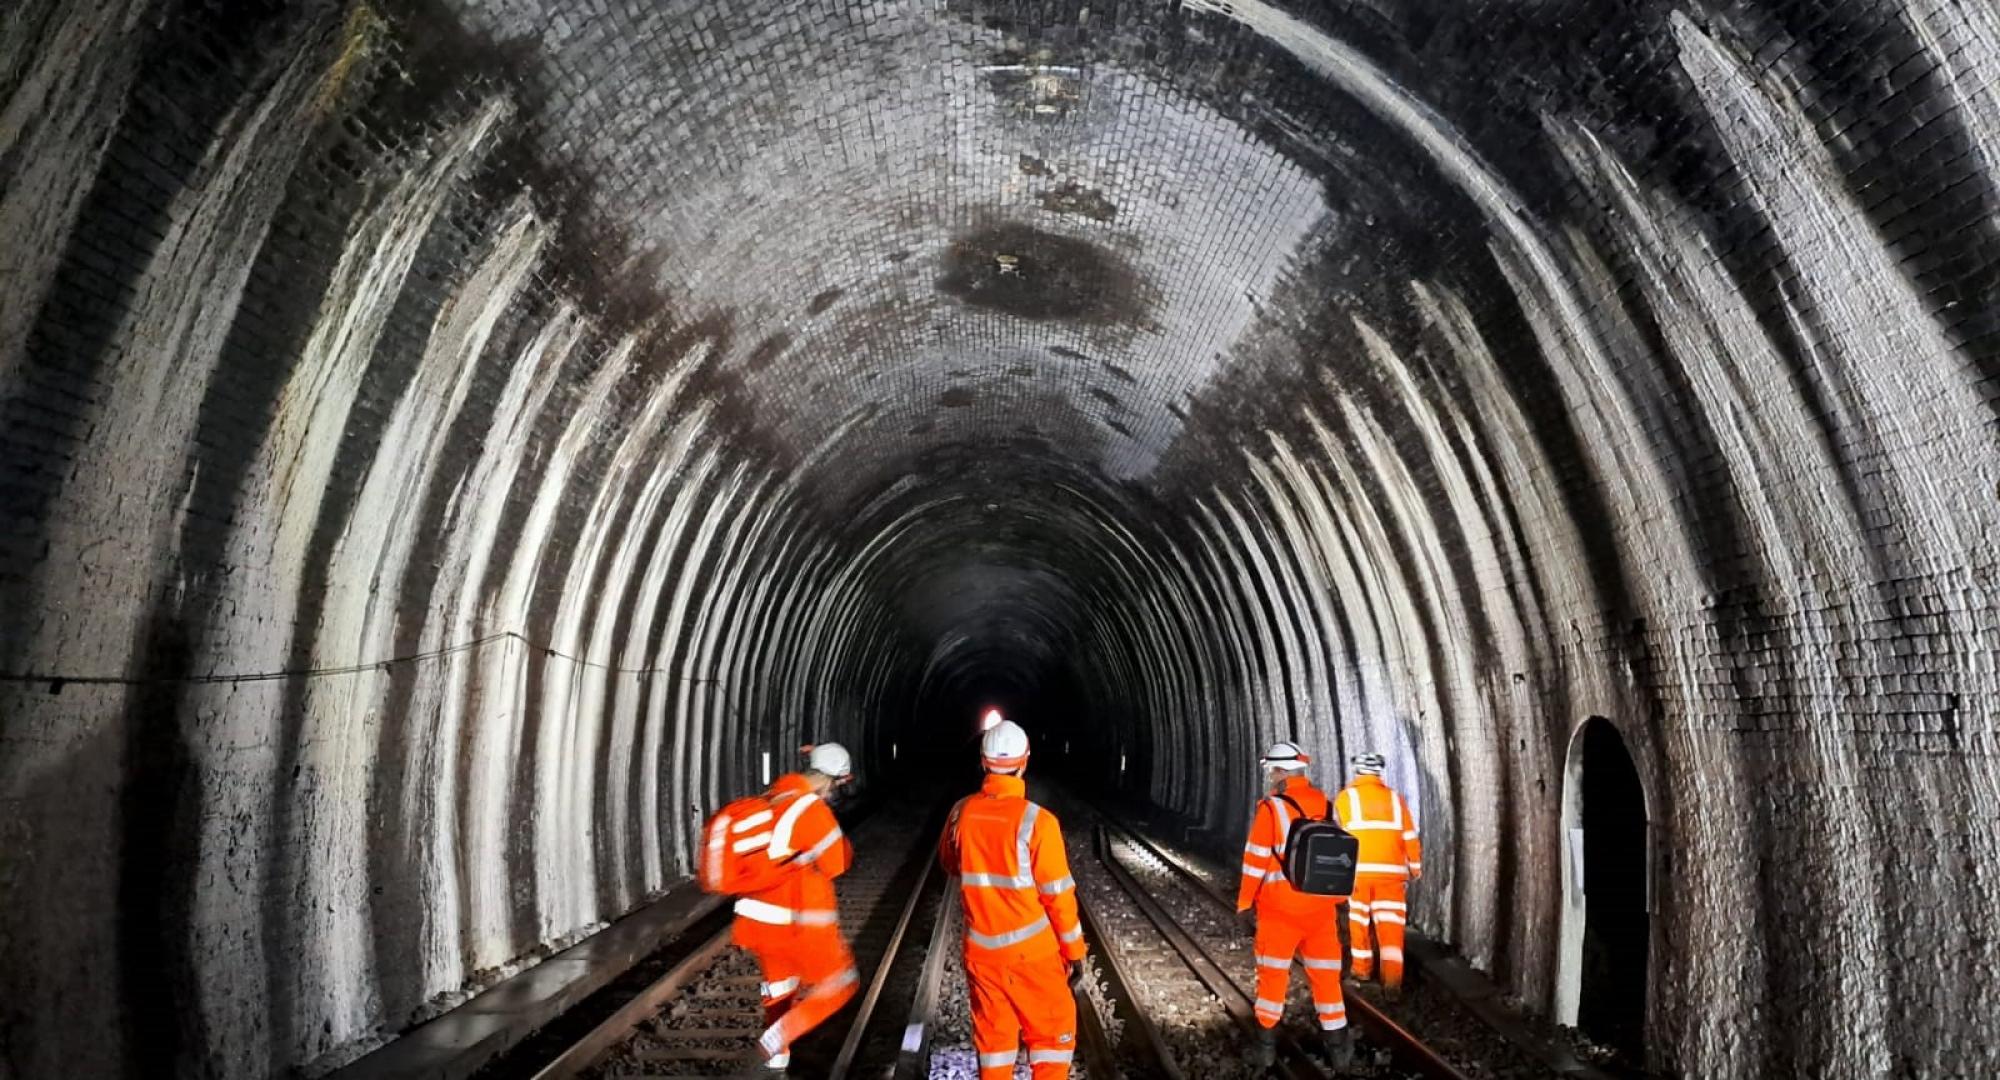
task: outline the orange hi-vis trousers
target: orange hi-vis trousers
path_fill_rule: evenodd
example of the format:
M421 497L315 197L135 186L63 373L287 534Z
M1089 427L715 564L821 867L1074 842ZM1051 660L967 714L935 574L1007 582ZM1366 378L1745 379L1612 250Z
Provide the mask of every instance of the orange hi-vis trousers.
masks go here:
M1274 1028L1281 1020L1288 992L1291 963L1295 952L1306 970L1320 1028L1334 1031L1347 1025L1341 982L1341 946L1335 917L1303 918L1282 912L1260 909L1253 943L1256 965L1255 1017L1263 1028Z
M859 979L855 961L837 926L775 926L739 919L734 928L734 941L753 955L759 966L766 1026L758 1045L767 1058L788 1053L792 1043L824 1022L855 996Z
M971 1001L974 1046L978 1056L980 1080L1012 1080L1021 1044L1025 1042L1033 1080L1067 1080L1076 1046L1076 1001L1066 982L1063 960L1054 954L985 964L969 953L966 968Z
M1357 980L1370 978L1378 952L1381 962L1381 982L1386 987L1400 987L1403 982L1407 880L1400 876L1361 874L1356 877L1349 903L1349 945L1353 960L1352 973ZM1371 922L1374 929L1374 941L1370 935Z

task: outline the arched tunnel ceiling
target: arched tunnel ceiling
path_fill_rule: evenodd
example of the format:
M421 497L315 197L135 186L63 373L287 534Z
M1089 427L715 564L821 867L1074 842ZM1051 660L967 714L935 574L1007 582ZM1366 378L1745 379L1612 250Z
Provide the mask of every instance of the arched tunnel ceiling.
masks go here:
M1111 482L1151 479L1186 430L1191 408L1237 368L1266 366L1253 337L1315 262L1384 269L1384 237L1431 233L1423 163L1354 104L1282 82L1289 73L1223 20L1188 29L1167 5L847 5L810 9L754 4L621 9L573 24L545 5L465 5L461 14L477 31L520 48L542 104L542 143L592 179L587 198L627 232L631 252L618 274L653 275L666 295L730 329L728 355L718 363L766 433L805 469L801 488L838 510L924 468L933 450L1027 442Z
M1093 521L1076 507L1171 492L1198 489L1237 464L1245 433L1271 421L1298 423L1275 403L1333 388L1370 367L1336 359L1362 347L1329 311L1371 309L1401 280L1433 270L1452 239L1439 224L1473 209L1408 128L1409 92L1325 33L1253 4L1303 35L1280 52L1242 26L1157 5L1010 4L861 5L801 11L779 4L619 10L574 24L544 5L461 5L466 26L522 55L516 74L535 89L540 151L591 178L581 197L621 232L628 253L614 273L646 278L719 338L713 369L759 434L788 463L802 497L871 538L879 525L866 511L919 491L926 507L898 533L903 549L884 558L906 585L897 602L938 663L977 680L990 664L1028 685L1048 676L1091 617L1077 593ZM1336 48L1389 103L1331 93L1310 67ZM1050 500L1050 475L1099 494ZM1419 114L1413 124L1449 142L1436 117Z
M1575 1016L1580 988L1563 811L1574 733L1599 716L1627 743L1646 793L1655 915L1645 1017L1651 1064L1682 1076L2000 1074L2000 1032L1979 992L2000 973L1996 748L2000 571L2000 14L1968 0L1334 0L825 0L809 3L624 0L15 0L0 22L0 1075L322 1075L682 882L699 817L805 741L845 740L873 780L925 738L960 747L972 696L1018 698L1073 777L1161 805L1230 840L1244 826L1260 744L1293 737L1325 763L1376 748L1423 820L1431 867L1410 916L1555 1020Z

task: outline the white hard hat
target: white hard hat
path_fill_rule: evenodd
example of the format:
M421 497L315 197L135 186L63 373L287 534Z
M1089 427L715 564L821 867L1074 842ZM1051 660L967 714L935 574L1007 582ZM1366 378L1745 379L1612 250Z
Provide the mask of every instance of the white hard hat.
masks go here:
M846 749L837 743L823 743L808 747L808 765L811 769L836 779L846 778L852 774L852 764L850 755Z
M1305 769L1310 762L1310 756L1296 744L1288 741L1280 741L1273 744L1260 760L1260 765L1266 768L1292 771Z
M986 731L981 741L982 763L989 772L1017 769L1024 765L1029 754L1029 740L1025 730L1011 721L1002 720Z
M1373 752L1356 755L1350 759L1358 775L1381 775L1385 767L1385 758L1381 755Z

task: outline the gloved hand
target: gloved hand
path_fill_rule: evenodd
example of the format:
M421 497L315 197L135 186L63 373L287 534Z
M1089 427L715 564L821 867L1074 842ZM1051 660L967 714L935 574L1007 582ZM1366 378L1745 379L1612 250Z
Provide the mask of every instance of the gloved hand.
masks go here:
M1254 910L1246 908L1238 911L1236 917L1239 924L1246 932L1254 935L1256 927L1256 916Z
M1069 988L1073 993L1081 991L1084 978L1084 966L1081 960L1066 964L1066 981Z

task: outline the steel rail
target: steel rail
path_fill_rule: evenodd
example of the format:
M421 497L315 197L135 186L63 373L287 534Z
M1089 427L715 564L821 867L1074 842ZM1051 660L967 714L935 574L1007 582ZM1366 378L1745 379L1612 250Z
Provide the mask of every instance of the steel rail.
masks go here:
M896 1061L891 1074L897 1080L922 1080L928 1073L930 1040L935 1026L937 1006L954 918L959 904L959 890L947 879L938 914L931 936L919 985L913 999Z
M1344 999L1350 1012L1374 1040L1388 1047L1399 1063L1436 1080L1467 1080L1464 1074L1415 1035L1358 994L1346 994ZM1234 901L1225 896L1205 877L1115 816L1099 808L1100 812L1117 830L1193 886L1224 912L1234 912Z
M844 1080L849 1074L894 965L902 950L905 938L938 862L933 843L921 849L918 854L924 865L903 906L894 929L832 1067L828 1080Z
M1145 918L1222 1005L1245 1034L1254 1037L1261 1031L1254 1014L1253 999L1192 935L1141 886L1112 851L1108 827L1101 825L1094 831L1098 854L1107 871ZM1289 1033L1279 1032L1280 1057L1276 1067L1289 1080L1323 1080L1325 1073L1312 1063L1303 1046Z
M721 957L731 941L730 925L727 921L686 956L533 1074L533 1080L567 1080L597 1064L608 1052L632 1036L637 1029L698 980ZM858 1034L865 1025L911 914L906 907L871 982L870 1000L858 1016L842 1047L842 1055L851 1057L847 1042L858 1042ZM873 822L883 805L879 798L861 804L851 813L848 828L851 832ZM934 845L920 845L914 857L926 860L914 897L921 894L923 881L929 875Z
M1437 947L1412 933L1406 945L1409 967L1426 970L1460 1007L1484 1024L1488 1029L1526 1055L1547 1065L1554 1074L1574 1080L1614 1080L1610 1074L1577 1058L1572 1051L1548 1038L1534 1034L1517 1018L1496 1005L1491 997L1468 992L1462 984L1472 973L1451 971ZM1100 815L1120 824L1121 830L1223 908L1233 908L1233 901L1178 852L1168 850L1125 822L1119 815L1097 808ZM1357 995L1347 998L1363 1024L1378 1023L1397 1028L1394 1020Z
M1133 983L1110 938L1103 930L1088 904L1079 896L1079 914L1088 940L1095 945L1092 955L1097 957L1103 970L1112 1008L1125 1022L1126 1075L1164 1080L1184 1080L1184 1075L1175 1063L1150 1015L1146 1013L1133 989ZM1087 996L1080 995L1079 1007L1088 1007ZM1099 1075L1096 1065L1092 1063L1092 1075Z
M1092 1076L1118 1077L1121 1073L1115 1053L1105 1032L1101 1018L1086 991L1079 985L1072 994L1077 1012L1077 1048L1081 1053L1087 1073Z
M563 1080L577 1075L595 1063L604 1053L624 1040L643 1022L658 1012L675 996L711 967L731 942L727 924L631 1000L569 1047L559 1056L534 1074L534 1080Z

